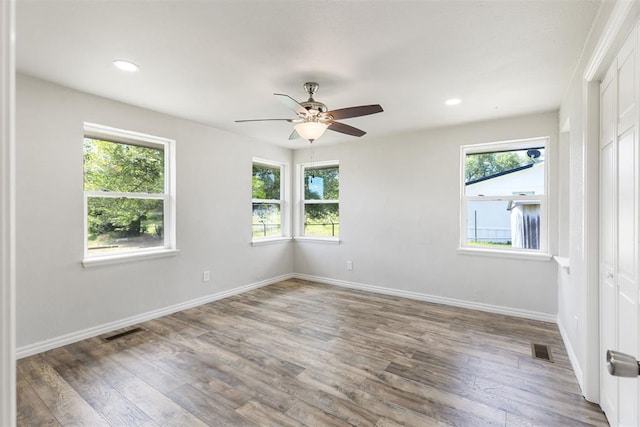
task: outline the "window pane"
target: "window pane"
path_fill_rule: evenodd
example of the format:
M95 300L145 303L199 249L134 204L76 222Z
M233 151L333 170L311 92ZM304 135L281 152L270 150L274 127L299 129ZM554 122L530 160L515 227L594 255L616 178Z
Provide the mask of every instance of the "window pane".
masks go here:
M467 212L467 244L475 246L486 246L500 248L540 249L540 201L469 201Z
M252 189L252 199L280 200L280 173L281 171L279 167L272 167L253 164Z
M544 194L544 160L545 152L544 148L536 148L499 152L492 152L472 154L467 154L465 158L465 195L470 196L496 196L527 195L534 194L539 195Z
M160 148L153 148L86 138L84 142L84 190L89 191L103 191L143 193L164 193L164 150Z
M339 200L339 169L336 165L331 167L313 168L305 168L304 184L305 198L307 200Z
M141 248L158 247L164 246L163 213L163 200L151 199L117 198L88 197L88 255L99 254L107 252L117 252L128 251Z
M253 203L253 237L257 238L260 237L273 237L282 235L281 226L281 219L280 206L279 204L257 203Z
M305 204L305 210L304 235L309 236L316 236L339 237L339 203L328 203L326 204Z

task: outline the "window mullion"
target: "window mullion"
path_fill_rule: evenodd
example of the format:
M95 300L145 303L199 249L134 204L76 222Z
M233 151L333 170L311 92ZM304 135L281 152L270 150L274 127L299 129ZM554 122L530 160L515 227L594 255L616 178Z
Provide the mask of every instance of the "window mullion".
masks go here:
M275 204L282 204L282 200L278 199L254 199L256 198L252 199L252 203Z
M117 198L144 199L164 199L168 196L163 193L133 193L125 192L103 191L85 191L85 194L89 197Z
M309 199L304 201L305 204L335 204L339 203L339 200L333 199Z
M543 201L547 198L543 195L534 195L516 196L514 195L510 196L505 195L501 196L464 196L465 199L469 201L515 201L522 200L526 201L530 200Z

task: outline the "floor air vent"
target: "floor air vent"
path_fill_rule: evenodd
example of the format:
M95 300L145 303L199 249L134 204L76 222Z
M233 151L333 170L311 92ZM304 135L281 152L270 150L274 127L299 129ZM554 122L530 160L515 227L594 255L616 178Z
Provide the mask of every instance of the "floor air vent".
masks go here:
M112 341L132 334L135 333L142 331L143 329L139 327L135 327L124 331L105 336L102 338L106 341Z
M535 359L543 360L546 361L553 362L549 346L541 344L532 343L532 354Z

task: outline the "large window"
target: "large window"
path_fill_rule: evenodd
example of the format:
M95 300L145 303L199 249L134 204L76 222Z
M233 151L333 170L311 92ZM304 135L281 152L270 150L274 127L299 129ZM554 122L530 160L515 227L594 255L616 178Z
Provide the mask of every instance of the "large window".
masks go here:
M252 173L252 235L254 240L259 239L279 237L283 237L285 232L283 227L284 211L284 182L283 165L270 161L254 159Z
M301 170L303 198L302 209L302 235L312 237L338 238L340 225L339 218L339 166L337 162L324 162L311 165L302 165Z
M173 193L172 166L173 141L92 124L85 124L84 153L85 246L85 258L108 257L115 255L145 253L161 249L174 249L174 216L175 210Z
M547 150L548 138L533 139L467 146L462 147L462 170L461 247L490 250L507 250L517 252L547 252L547 175L545 165L545 155Z

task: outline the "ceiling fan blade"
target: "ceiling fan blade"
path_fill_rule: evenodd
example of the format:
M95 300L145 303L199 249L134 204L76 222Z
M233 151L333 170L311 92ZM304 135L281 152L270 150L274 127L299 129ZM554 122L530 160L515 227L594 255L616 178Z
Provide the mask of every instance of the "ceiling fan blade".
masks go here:
M308 113L307 109L300 104L296 100L285 94L274 93L274 95L278 97L279 100L301 117L305 117Z
M290 135L289 138L289 140L297 139L301 137L300 136L296 130L294 129Z
M337 120L368 115L378 113L383 111L382 107L378 103L373 105L366 105L362 106L350 107L339 109L334 110L321 114L325 117L331 116L333 120Z
M264 121L283 121L292 122L296 119L282 119L271 118L267 119L249 119L235 120L235 122L245 122Z
M331 122L328 127L328 129L333 131L342 133L354 136L360 137L366 134L366 132L360 129L342 123L336 122Z

